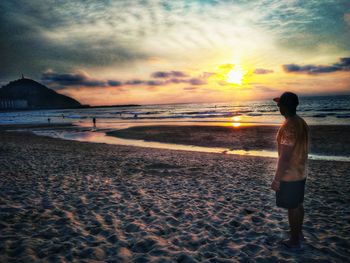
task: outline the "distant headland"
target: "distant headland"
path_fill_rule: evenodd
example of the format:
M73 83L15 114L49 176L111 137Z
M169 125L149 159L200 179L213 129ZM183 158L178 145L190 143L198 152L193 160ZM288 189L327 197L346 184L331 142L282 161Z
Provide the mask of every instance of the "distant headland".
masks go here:
M53 90L46 87L38 82L28 78L25 78L22 74L22 78L12 81L5 85L0 88L0 110L6 110L4 111L13 110L23 110L46 109L56 109L89 108L112 107L120 107L141 106L132 104L128 105L115 105L97 106L83 105L78 101L66 95L60 94Z

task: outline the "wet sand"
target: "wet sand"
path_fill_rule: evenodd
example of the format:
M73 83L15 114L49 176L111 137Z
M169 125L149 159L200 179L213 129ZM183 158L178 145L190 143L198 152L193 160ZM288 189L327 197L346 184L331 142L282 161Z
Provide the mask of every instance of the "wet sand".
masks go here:
M148 141L152 141L200 146L228 148L234 150L276 150L276 136L279 126L266 126L262 125L256 126L251 125L238 127L222 126L189 126L164 125L160 126L141 126L109 132L106 134L127 139L140 139ZM310 152L314 154L339 155L350 156L350 126L342 125L319 125L315 126L310 126Z
M0 130L0 262L20 261L25 262L46 261L69 262L275 262L346 262L350 256L350 228L349 163L343 162L310 161L305 204L306 217L304 230L306 239L300 251L289 251L277 243L288 233L286 211L275 207L274 194L269 188L276 164L276 159L166 150L67 141L37 136L26 133L8 133Z

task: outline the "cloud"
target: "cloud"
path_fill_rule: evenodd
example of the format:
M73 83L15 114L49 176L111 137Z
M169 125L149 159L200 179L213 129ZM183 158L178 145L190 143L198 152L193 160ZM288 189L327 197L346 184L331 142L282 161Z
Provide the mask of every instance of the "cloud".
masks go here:
M145 82L144 80L136 79L132 79L134 80L129 80L124 83L127 85L140 85L145 83Z
M348 25L350 26L350 13L346 13L345 15L344 13L344 20L347 24Z
M340 59L340 63L339 63L334 64L345 69L349 70L350 68L350 57L346 58L342 58Z
M269 74L275 72L272 70L260 68L258 68L254 70L254 74Z
M163 1L156 0L142 1L77 0L73 1L36 0L30 1L12 0L10 1L0 1L0 43L1 57L0 78L7 78L17 76L22 72L28 75L39 76L42 71L49 67L59 72L66 72L78 68L112 68L116 70L128 66L145 66L153 56L173 64L185 61L202 63L197 58L209 57L214 53L229 48L239 54L247 50L265 50L266 46L270 47L270 43L282 42L293 47L297 45L308 46L310 50L320 43L327 42L336 48L348 49L348 27L344 27L344 20L348 21L349 14L343 14L347 7L347 0L338 0L336 5L331 1L309 0L304 6L297 1L281 1L277 0L251 1ZM186 76L164 75L168 78L181 78ZM159 76L153 78L163 78L160 72ZM266 44L257 45L258 41ZM309 37L306 42L305 34ZM318 26L322 22L322 27Z
M78 86L99 87L103 87L108 86L106 82L90 78L89 75L84 72L70 73L56 73L52 71L47 71L42 74L41 80L45 83L50 84L54 84L62 86Z
M167 83L163 81L151 80L146 80L134 79L132 80L128 80L123 83L126 85L140 85L157 86L164 85Z
M203 85L207 83L204 79L198 78L192 78L188 80L188 84L189 83L192 85Z
M285 72L292 73L316 74L329 73L340 71L349 71L350 69L350 57L345 57L347 58L340 58L340 62L332 64L333 65L305 65L303 66L295 64L287 64L282 66Z
M115 87L120 86L124 85L123 84L121 81L113 80L108 80L107 82L109 86Z
M79 89L89 87L120 87L124 85L123 81L115 80L102 80L91 78L90 75L83 71L80 71L68 73L58 73L51 70L48 70L41 74L41 81L47 85L51 88L56 90L61 89Z
M52 88L56 89L69 88L94 87L111 87L134 86L148 86L152 87L161 86L166 86L172 84L178 84L185 83L197 86L207 84L206 79L208 75L204 73L201 77L185 78L173 78L161 80L157 79L143 80L145 79L131 79L122 81L120 80L109 79L107 80L95 79L85 72L81 70L75 72L65 73L57 73L52 70L48 70L43 72L41 76L41 80L44 84L48 85ZM168 76L188 76L188 75L180 71L170 71Z
M151 77L156 78L169 78L173 77L178 78L188 77L187 73L186 73L182 71L171 71L167 72L163 71L156 71L158 72L153 72L151 75Z
M150 86L158 86L163 85L166 83L162 81L148 80L150 81L146 81L146 84Z
M23 72L27 75L38 76L44 70L49 67L59 71L68 71L73 68L90 67L101 67L116 66L121 68L139 61L146 61L149 57L140 45L134 44L134 41L126 41L121 33L112 33L118 22L116 17L113 21L116 25L110 24L107 18L117 7L115 7L103 16L104 9L111 7L109 3L95 3L89 0L85 1L78 0L74 2L63 0L58 2L50 0L38 0L32 1L14 0L12 1L0 1L0 40L1 59L0 76L4 78L11 78Z
M173 78L166 81L166 83L172 83L176 84L183 83L188 83L192 85L203 85L207 84L207 83L206 79L198 77L197 78L181 79L177 78Z

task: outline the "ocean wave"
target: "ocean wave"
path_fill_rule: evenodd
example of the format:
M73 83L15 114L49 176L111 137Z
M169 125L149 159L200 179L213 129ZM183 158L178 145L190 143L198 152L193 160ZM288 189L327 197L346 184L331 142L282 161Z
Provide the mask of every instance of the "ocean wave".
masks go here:
M340 115L336 115L337 118L350 118L350 114L342 114Z
M122 111L118 112L116 112L110 113L115 115L118 114L116 115L125 114L133 114L148 115L155 115L160 114L168 111L154 111L138 112Z
M262 113L269 112L277 112L277 108L276 110L257 110L257 112L264 112Z
M227 117L238 116L235 114L229 113L231 114L219 114L195 115L177 115L159 116L146 116L128 117L122 117L120 118L124 120L137 119L177 119L192 118L190 119L199 118L197 119L206 118L214 118L223 117Z
M312 117L317 118L323 118L328 116L325 114L314 114L316 115L312 115Z
M350 111L350 108L321 108L323 109L318 109L314 111L321 112L326 112L341 111Z
M236 112L234 113L249 113L254 111L251 110L240 110Z
M261 116L264 114L260 113L249 113L246 115L251 116Z
M196 114L216 114L214 113L220 114L220 112L218 111L192 111L188 112L181 112L181 114L195 115ZM174 112L176 113L170 113L173 114L180 114L178 113Z
M65 116L65 118L78 119L85 119L90 117L87 116L73 115L67 115L69 116Z

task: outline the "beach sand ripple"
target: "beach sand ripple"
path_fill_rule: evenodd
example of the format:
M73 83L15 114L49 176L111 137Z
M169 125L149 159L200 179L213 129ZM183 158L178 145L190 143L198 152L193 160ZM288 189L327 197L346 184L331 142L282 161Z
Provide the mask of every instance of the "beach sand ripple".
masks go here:
M34 136L29 134L1 132L0 147L0 262L25 262L46 261L69 262L261 262L326 262L346 262L350 256L350 212L348 204L350 203L348 177L349 163L318 161L311 161L305 201L306 218L304 231L306 239L300 251L290 251L280 246L278 242L288 234L287 212L276 207L270 185L276 163L275 159L165 150L75 142Z

